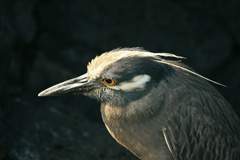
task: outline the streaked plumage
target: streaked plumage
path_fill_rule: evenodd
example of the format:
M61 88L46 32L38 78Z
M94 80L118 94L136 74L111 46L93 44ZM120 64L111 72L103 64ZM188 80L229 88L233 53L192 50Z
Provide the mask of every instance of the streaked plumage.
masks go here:
M154 53L136 48L126 48L124 49L117 49L103 54L91 61L88 66L88 71L86 75L62 83L54 86L40 93L39 96L54 95L65 93L80 92L86 95L96 98L101 101L101 109L102 117L107 129L116 141L125 147L142 160L229 160L240 160L240 122L239 118L233 110L231 106L209 82L221 85L220 83L213 81L194 72L185 65L180 62L184 58L173 54L163 53Z

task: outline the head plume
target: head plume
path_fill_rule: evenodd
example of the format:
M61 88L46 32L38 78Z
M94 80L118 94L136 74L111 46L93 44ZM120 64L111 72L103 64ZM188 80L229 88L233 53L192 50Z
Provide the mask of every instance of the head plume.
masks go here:
M174 55L176 54L166 53L153 53L137 47L138 48L120 48L112 50L108 52L103 53L102 55L98 56L91 61L88 65L88 67L87 65L89 78L92 79L99 77L102 71L110 65L122 59L127 58L137 57L141 58L142 57L149 58L156 62L168 65L176 69L179 69L206 80L213 83L222 86L226 86L222 84L205 77L193 71L184 65L185 64L180 63L185 57Z

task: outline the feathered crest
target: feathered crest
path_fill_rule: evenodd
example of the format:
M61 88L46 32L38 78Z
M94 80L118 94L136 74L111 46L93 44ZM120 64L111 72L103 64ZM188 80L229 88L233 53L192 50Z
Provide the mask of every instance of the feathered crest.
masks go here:
M113 51L106 52L95 58L90 62L89 63L87 67L88 69L88 73L90 78L93 79L99 76L104 69L110 65L124 58L139 57L148 57L159 63L165 64L182 70L199 77L204 79L208 81L221 86L226 86L222 84L205 77L197 73L182 65L179 65L175 63L173 63L173 61L178 62L184 59L185 59L185 57L174 55L176 54L166 53L156 53L150 52L138 47L134 48L120 48L112 50Z

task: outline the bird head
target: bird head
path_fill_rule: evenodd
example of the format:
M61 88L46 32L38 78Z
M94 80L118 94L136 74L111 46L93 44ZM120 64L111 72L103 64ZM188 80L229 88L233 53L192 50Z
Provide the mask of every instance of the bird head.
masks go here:
M210 81L212 81L182 66L177 64L176 62L184 58L173 54L165 53L154 53L150 52L137 48L125 48L123 49L116 49L98 56L89 63L87 67L87 73L80 76L63 82L55 85L43 91L38 94L40 96L48 96L68 94L81 94L96 98L97 99L104 103L108 103L113 104L119 106L124 106L129 103L142 97L152 90L154 87L155 89L160 82L166 80L171 74L175 74L176 69L180 69L185 71L191 74L194 74Z

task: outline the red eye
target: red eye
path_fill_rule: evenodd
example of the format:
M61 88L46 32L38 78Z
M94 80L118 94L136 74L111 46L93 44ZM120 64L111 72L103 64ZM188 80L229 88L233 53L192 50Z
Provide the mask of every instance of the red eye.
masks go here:
M110 79L102 79L102 83L108 86L115 86L116 84L116 80Z

